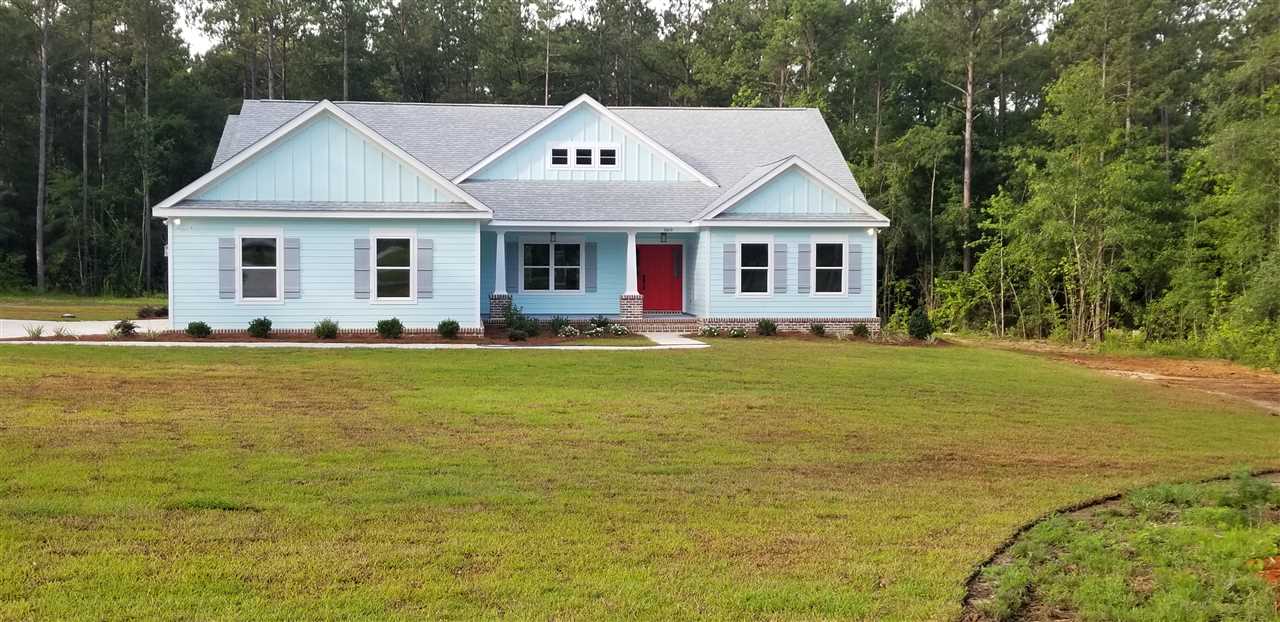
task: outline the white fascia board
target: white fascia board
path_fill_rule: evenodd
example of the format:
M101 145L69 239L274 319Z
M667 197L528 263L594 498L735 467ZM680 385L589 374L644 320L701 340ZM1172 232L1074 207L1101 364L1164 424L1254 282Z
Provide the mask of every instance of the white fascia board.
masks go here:
M322 218L345 219L413 219L464 220L489 220L492 216L477 211L449 212L403 210L289 210L249 209L191 208L156 208L151 211L156 218L206 217L217 217L234 218L240 217L261 218Z
M697 227L729 227L740 228L757 227L780 228L886 228L890 226L888 219L881 221L847 221L825 220L821 221L787 220L743 220L737 221L716 219L718 220L701 220L692 222Z
M486 224L486 229L525 230L537 230L544 231L550 229L560 231L581 230L585 231L596 230L629 230L666 232L685 231L696 231L695 224L686 221L525 221L499 220L495 219Z
M576 98L542 121L529 128L454 178L454 184L460 184L518 146L522 144L578 107L584 105L590 107L634 136L651 149L672 161L680 168L708 187L719 187L716 183L679 157L588 95L584 94Z
M695 220L705 221L713 218L732 207L778 176L794 167L799 169L852 205L888 226L888 218L870 206L865 199L854 194L798 156L791 156L758 180L733 195L715 203L698 216Z
M156 209L171 208L182 200L209 186L279 140L323 113L329 113L395 156L416 171L425 176L479 211L491 216L492 212L488 207L451 181L439 174L357 119L328 100L322 100L296 116L278 128L157 204Z

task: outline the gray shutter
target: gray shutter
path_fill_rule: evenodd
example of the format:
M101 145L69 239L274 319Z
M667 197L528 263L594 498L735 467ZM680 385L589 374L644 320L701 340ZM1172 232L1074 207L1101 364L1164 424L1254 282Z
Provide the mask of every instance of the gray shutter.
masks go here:
M597 292L597 243L588 241L585 245L584 274L585 291L590 293Z
M505 257L506 263L505 269L506 273L507 291L510 292L518 289L520 284L518 272L520 261L518 254L520 247L516 241L507 241Z
M774 264L773 268L774 276L774 293L787 293L787 244L774 244Z
M219 273L219 299L235 299L235 238L219 238L218 243Z
M417 295L418 299L432 298L433 294L434 244L432 239L418 238L417 277Z
M848 248L848 277L847 277L849 293L860 294L862 290L862 246L858 244L850 244Z
M803 294L810 293L811 275L810 277L811 263L810 253L811 245L806 243L798 244L797 292Z
M728 294L732 294L736 293L736 272L737 268L736 261L736 244L725 244L723 252L723 293Z
M370 242L368 238L355 238L354 243L354 297L358 299L370 299Z
M296 299L301 298L300 265L300 238L285 238L284 243L284 299Z

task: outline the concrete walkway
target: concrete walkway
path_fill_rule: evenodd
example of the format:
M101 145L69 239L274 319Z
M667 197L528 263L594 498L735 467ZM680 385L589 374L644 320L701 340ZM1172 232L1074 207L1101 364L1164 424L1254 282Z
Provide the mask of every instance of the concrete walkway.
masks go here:
M27 327L39 326L43 328L43 334L47 336L52 335L54 331L60 328L72 335L106 335L114 326L117 321L60 321L18 320L0 319L0 338L12 338L27 337ZM149 320L133 320L138 326L139 331L153 330L159 331L168 329L168 319L151 319Z

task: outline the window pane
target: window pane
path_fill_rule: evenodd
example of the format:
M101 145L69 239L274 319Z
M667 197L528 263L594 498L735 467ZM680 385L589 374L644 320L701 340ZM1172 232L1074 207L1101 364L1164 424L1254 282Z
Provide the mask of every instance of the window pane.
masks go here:
M555 266L581 266L581 247L577 244L557 244L555 247Z
M744 293L766 293L768 290L768 277L767 270L755 269L743 269L741 272L741 291Z
M766 244L752 243L754 244L741 244L741 251L742 255L741 262L741 267L768 267L769 263L768 253L770 245Z
M410 298L410 271L403 269L377 269L377 298Z
M377 267L410 267L411 239L377 239Z
M523 264L526 266L550 266L550 252L548 244L526 244L523 248L524 259Z
M815 291L819 293L839 293L843 291L842 286L842 269L818 269L815 274Z
M551 151L551 163L554 165L568 165L569 162L568 157L568 148L553 148Z
M816 244L816 267L843 267L843 245L839 244Z
M526 290L532 290L540 291L549 290L549 270L545 268L525 268L523 288Z
M615 166L617 163L617 150L610 148L605 149L601 149L599 157L601 166Z
M593 158L592 149L588 148L575 149L575 161L577 165L584 166L590 166L593 162Z
M555 268L555 290L578 290L580 281L580 268Z
M276 267L276 238L242 238L241 258L242 266L265 267Z
M276 298L276 283L277 271L273 269L242 269L242 284L241 293L243 298Z

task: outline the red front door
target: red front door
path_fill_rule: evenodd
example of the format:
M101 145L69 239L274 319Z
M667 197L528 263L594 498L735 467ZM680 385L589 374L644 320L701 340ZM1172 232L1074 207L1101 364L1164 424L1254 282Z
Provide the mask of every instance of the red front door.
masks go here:
M637 266L638 288L643 297L643 309L647 311L664 311L679 312L683 310L683 270L682 249L681 245L648 245L638 244L636 248L637 252Z

